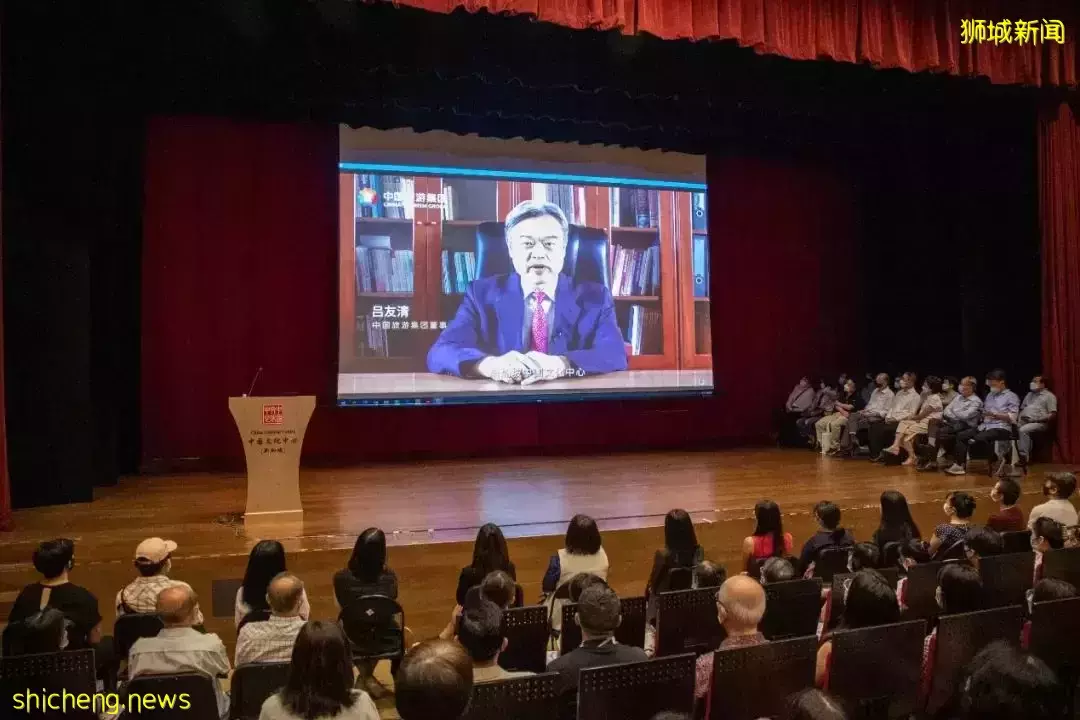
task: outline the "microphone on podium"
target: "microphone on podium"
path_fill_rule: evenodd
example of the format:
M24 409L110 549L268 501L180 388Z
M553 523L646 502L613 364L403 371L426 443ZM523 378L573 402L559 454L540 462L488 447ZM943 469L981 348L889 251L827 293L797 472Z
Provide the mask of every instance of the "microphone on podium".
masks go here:
M258 379L263 369L261 366L257 368L248 390L242 397L249 397L253 390Z

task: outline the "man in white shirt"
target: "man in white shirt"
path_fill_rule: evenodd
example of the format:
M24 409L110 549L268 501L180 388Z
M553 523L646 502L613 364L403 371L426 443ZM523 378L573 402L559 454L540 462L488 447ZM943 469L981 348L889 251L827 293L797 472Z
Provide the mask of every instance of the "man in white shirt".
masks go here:
M198 597L187 587L173 586L160 591L156 603L156 610L165 625L156 637L138 639L129 651L128 665L129 677L133 679L141 675L172 674L187 672L198 672L211 678L216 692L219 717L228 717L229 700L221 688L219 677L228 675L230 667L225 646L217 634L200 632L194 629Z
M845 427L841 428L838 444L840 448L840 454L846 455L851 453L853 444L857 444L857 433L864 429L868 429L883 422L891 407L894 397L894 391L889 387L890 377L885 373L879 373L875 378L875 388L871 394L865 409L850 414Z
M235 658L235 666L258 662L290 662L296 639L305 622L300 613L305 586L297 577L285 571L272 578L267 591L267 600L272 615L265 621L246 622L238 633Z
M1036 375L1030 383L1030 391L1025 397L1021 405L1018 420L1018 435L1017 446L1022 466L1028 464L1033 443L1033 435L1049 432L1051 424L1056 418L1058 407L1057 398L1049 389L1049 379L1043 375Z
M877 462L883 462L882 452L895 436L896 429L900 422L914 418L918 411L921 404L921 398L919 392L915 388L915 372L905 372L900 379L900 391L895 394L889 409L884 418L883 422L873 425L869 430L869 443L871 460Z
M1049 500L1032 508L1029 517L1028 527L1033 527L1035 522L1042 517L1047 517L1059 523L1067 528L1078 524L1078 515L1077 511L1069 499L1076 489L1076 478L1074 474L1069 472L1047 473L1043 486L1043 493Z

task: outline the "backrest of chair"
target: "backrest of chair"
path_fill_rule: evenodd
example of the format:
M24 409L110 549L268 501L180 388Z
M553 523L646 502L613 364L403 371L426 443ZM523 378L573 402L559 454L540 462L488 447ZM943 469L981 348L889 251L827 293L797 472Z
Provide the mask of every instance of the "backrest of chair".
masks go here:
M764 717L780 716L789 695L813 685L818 641L814 635L751 646L718 650L713 655L713 673L709 720L753 720Z
M726 635L717 618L716 588L697 589L656 594L657 614L657 633L656 656L660 657L688 652L700 653L717 648Z
M929 562L912 566L907 573L906 594L907 617L928 619L935 617L941 612L936 600L937 577L944 562Z
M93 649L5 657L0 658L0 702L7 712L13 708L15 694L30 691L38 693L65 692L76 694L83 693L90 695L96 692L95 658ZM13 713L12 717L19 714L23 717L53 717L76 718L89 720L97 717L92 708L86 711L75 709L62 715L45 711L38 713ZM33 709L27 697L28 709Z
M1060 579L1070 583L1076 587L1080 587L1080 547L1074 547L1048 551L1043 555L1043 577L1048 578Z
M829 627L834 628L840 621L846 607L846 592L855 573L842 573L834 575L831 585ZM899 581L899 569L895 567L888 567L877 570L894 589Z
M1023 612L1021 607L1013 606L953 615L943 615L938 620L937 638L930 693L927 702L927 712L932 714L940 710L953 695L958 677L964 668L983 647L997 640L1005 640L1016 643L1021 631Z
M471 702L463 720L549 720L557 717L559 706L559 675L554 672L473 685Z
M546 666L546 647L550 632L548 621L548 607L541 605L505 609L502 614L502 626L503 634L507 641L507 648L499 655L499 665L505 669L543 673Z
M404 636L405 616L401 605L391 598L380 595L370 595L356 598L343 607L339 616L339 621L349 640L354 657L384 655L400 652L404 652Z
M830 547L819 552L815 562L813 575L827 583L831 581L834 574L846 572L848 565L848 557L850 553L850 547Z
M962 539L945 548L940 549L934 556L934 560L940 562L951 560L963 560L966 556L965 542Z
M125 702L128 709L127 717L154 720L181 720L185 718L205 718L209 720L217 716L218 711L214 680L200 673L189 672L169 675L141 675L131 680L124 688ZM160 697L172 698L171 707L163 708L158 701ZM181 700L186 700L190 707L181 709ZM152 707L148 704L150 696L154 698Z
M148 637L154 637L165 627L159 615L146 613L120 615L116 620L114 626L114 640L117 657L126 658L132 646L137 639Z
M646 617L646 601L644 597L620 598L621 612L621 623L614 633L617 643L644 648ZM582 640L580 625L576 623L577 604L568 602L562 606L562 621L559 648L560 655L568 653L579 646Z
M1080 635L1080 596L1066 599L1034 603L1033 608L1029 650L1049 665L1067 683L1080 679L1080 642L1076 642Z
M262 705L265 700L286 684L290 666L290 662L274 662L272 663L254 663L237 666L232 674L230 688L230 718L237 720L257 720L261 712Z
M816 634L820 611L822 582L821 578L813 578L771 583L764 586L767 600L765 614L761 624L761 631L770 641Z
M610 269L608 261L608 245L606 232L600 229L570 224L563 273L576 282L596 282L610 288ZM482 222L477 227L477 278L508 273L513 270L506 243L504 222Z
M979 559L979 571L983 584L984 608L993 608L1011 605L1024 605L1026 601L1026 591L1032 588L1035 554L1029 551L1025 552L983 557Z
M1009 531L1001 533L1003 544L1003 552L1007 554L1027 552L1032 553L1031 542L1031 530L1024 530L1022 531Z
M638 662L581 669L578 688L578 720L650 720L655 714L665 711L691 713L694 705L695 655L687 653L679 655Z
M837 631L832 635L833 644L829 672L829 691L843 702L852 717L905 717L915 711L917 706L926 624L922 619L888 625Z

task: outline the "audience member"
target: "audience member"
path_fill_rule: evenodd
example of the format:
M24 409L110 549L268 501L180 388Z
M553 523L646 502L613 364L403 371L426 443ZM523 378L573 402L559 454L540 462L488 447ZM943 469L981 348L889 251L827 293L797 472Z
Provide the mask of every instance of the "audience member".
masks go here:
M784 405L783 411L776 417L778 441L781 445L789 445L795 441L796 433L796 423L812 406L816 397L815 388L809 376L802 376L790 393Z
M1040 659L1017 649L1005 641L996 641L982 649L968 666L964 678L959 684L958 720L1055 720L1066 717L1067 711L1065 691L1052 670Z
M937 428L936 439L939 453L943 456L952 456L957 437L962 432L977 428L982 419L983 400L976 394L977 380L971 376L965 376L958 386L959 393L947 407L943 413L942 421ZM937 459L928 457L928 462Z
M691 569L704 559L704 551L698 543L694 527L690 515L683 509L675 509L666 514L664 526L664 535L665 547L656 551L653 564L645 590L645 595L648 599L654 593L670 590L670 577L673 570L681 570L685 572L688 582L686 587L680 587L674 589L688 589Z
M1000 533L987 527L972 527L968 532L964 540L965 555L968 561L976 570L980 569L980 558L1001 554L1004 550L1003 540Z
M506 571L496 570L484 577L479 586L479 593L480 597L495 604L502 610L516 605L518 597L518 587L515 581Z
M287 662L293 656L293 648L299 632L305 621L302 612L305 591L303 583L296 576L282 571L272 579L267 588L265 601L271 613L267 621L245 623L238 632L235 655L235 666L257 662Z
M929 430L929 422L942 419L944 408L944 404L942 396L942 380L936 376L929 376L926 381L926 385L929 392L922 401L918 411L909 419L901 421L897 424L893 443L884 451L898 456L902 449L908 454L902 465L916 465L914 442L917 436L927 434Z
M102 641L101 622L97 598L86 589L69 581L69 572L74 568L74 541L62 538L42 542L33 554L33 566L43 578L24 587L15 598L8 619L8 625L24 621L47 608L54 608L62 613L67 623L68 649L83 649L97 645Z
M385 535L382 530L372 527L364 530L358 537L346 568L339 571L334 575L333 582L335 600L339 608L343 609L355 603L359 598L372 595L381 595L394 599L398 598L398 582L396 574L387 565L387 552Z
M833 386L832 381L820 380L814 384L817 388L812 405L808 410L804 411L802 415L795 423L796 429L801 439L812 446L814 442L815 426L818 420L824 416L830 414L834 411L838 394L837 388Z
M1021 466L1029 464L1033 441L1033 435L1048 433L1057 416L1058 404L1056 396L1049 390L1049 377L1042 375L1037 375L1031 380L1030 389L1020 406L1018 421L1018 436L1017 443Z
M1032 527L1031 546L1036 555L1035 560L1033 582L1037 582L1042 579L1044 555L1047 551L1060 549L1064 548L1064 526L1051 518L1045 516L1037 519Z
M854 575L847 590L844 609L838 629L854 629L892 623L899 621L900 613L895 592L882 575L875 570L862 570ZM815 685L824 690L828 690L828 678L833 645L831 637L825 636L818 650L815 677Z
M864 407L869 403L875 389L877 389L876 380L876 374L873 372L865 372L863 379L863 384L859 391L859 395Z
M944 406L947 408L958 395L957 389L959 384L958 380L954 377L950 376L946 376L943 380L942 385L942 398Z
M896 590L897 597L901 610L907 610L906 599L907 573L913 565L929 562L930 558L926 543L918 539L911 539L899 546L899 563L900 569L904 576L899 579Z
M457 630L457 640L465 649L471 658L473 666L473 683L478 684L534 674L526 671L514 672L505 670L498 665L498 657L508 644L502 632L501 620L502 610L493 603L482 598L475 607L466 608L463 613Z
M710 561L705 560L696 565L693 570L693 584L693 589L719 587L727 579L726 568Z
M1019 398L1006 386L1006 375L1003 370L998 369L990 371L986 378L990 391L983 402L982 422L975 428L970 428L957 433L953 451L952 464L945 472L954 475L965 475L968 455L971 446L976 443L990 444L992 454L993 444L998 441L1011 439L1012 427L1016 421L1019 408Z
M847 716L843 709L837 701L825 693L815 688L810 688L794 694L788 699L785 713L781 716L782 720L846 720Z
M831 455L840 451L838 441L841 436L841 428L846 425L851 414L857 412L864 407L865 403L857 392L854 379L848 378L841 386L840 396L836 399L833 412L824 416L815 423L816 441L823 453Z
M461 569L455 597L458 605L465 605L465 596L469 589L478 585L493 571L503 571L516 581L516 568L510 558L507 543L499 526L493 523L488 523L479 528L474 545L472 561L470 565Z
M760 583L745 575L737 575L726 580L717 593L717 603L718 619L725 632L726 636L719 646L720 650L764 644L767 640L758 628L764 616L766 607L766 595ZM709 716L714 659L714 653L708 652L698 658L696 668L695 696L705 700L705 717Z
M886 545L892 542L905 543L913 538L920 539L921 535L919 529L912 516L905 496L897 490L885 490L880 497L880 518L879 525L872 537L872 541L880 547L883 553Z
M1046 502L1033 507L1029 515L1028 527L1034 527L1034 523L1041 517L1047 517L1067 527L1077 525L1078 521L1077 511L1069 499L1076 489L1076 476L1070 472L1055 472L1046 474L1043 484L1043 494L1048 498Z
M225 646L215 633L202 633L195 629L198 598L189 586L173 585L162 590L157 597L155 609L165 626L156 637L140 638L131 647L128 660L128 675L133 679L142 675L196 672L211 678L215 689L220 718L228 717L228 696L223 692L218 678L227 676L231 668Z
M168 577L172 567L171 562L172 554L177 550L177 545L174 541L153 537L143 541L136 547L134 564L139 576L117 593L115 605L117 614L154 613L159 592L169 587L182 587L192 592L190 585L181 581L173 580ZM200 608L195 607L195 625L202 625L204 621Z
M464 716L471 698L473 683L473 673L472 662L464 648L456 642L437 639L417 643L405 656L395 676L395 691L396 709L402 720L458 720Z
M794 579L796 575L795 570L791 563L786 558L774 556L765 561L761 566L760 575L760 581L762 585L773 583L788 581Z
M881 552L878 546L871 542L861 542L852 546L849 552L848 561L848 572L855 573L865 569L874 569L880 566L881 558Z
M895 437L896 430L901 422L913 419L918 413L921 401L918 391L914 388L915 378L915 373L906 371L900 379L900 390L895 395L882 423L876 424L870 428L868 438L871 460L878 461L883 461L882 453L890 440Z
M289 657L291 661L285 686L267 698L261 709L258 720L378 720L379 713L371 697L362 690L353 689L353 667L350 647L343 631L335 622L317 620L301 624Z
M799 560L799 574L805 573L808 569L817 559L820 553L825 549L847 547L854 544L854 538L848 530L840 526L841 518L841 510L837 505L829 501L821 501L813 508L813 514L819 525L819 529L803 546Z
M4 630L5 639L10 643L7 651L12 656L37 654L58 652L67 648L68 640L66 627L67 623L64 613L53 607L46 607L20 621L11 623Z
M938 586L936 590L936 601L943 615L973 612L980 609L983 586L978 571L974 568L958 563L950 563L943 566L938 574ZM936 658L937 628L935 627L924 641L920 690L920 696L924 701L929 697Z
M238 628L244 618L253 611L272 612L268 600L268 590L271 580L287 570L285 550L281 543L275 540L264 540L257 543L251 550L242 585L237 592L234 608L234 622ZM310 616L310 607L306 592L302 590L299 607L299 617L305 620Z
M949 519L947 523L939 524L935 529L933 537L929 541L929 551L932 557L936 556L938 552L948 550L957 543L963 541L971 525L971 517L974 512L976 505L975 499L967 493L961 492L950 492L947 496L943 506L943 511Z
M999 504L999 510L991 514L987 521L987 527L999 532L1012 532L1023 531L1026 527L1022 511L1017 505L1021 492L1021 487L1016 481L1010 478L1000 478L990 492L990 499Z
M585 514L578 514L571 519L566 534L563 548L550 558L548 567L542 581L542 591L548 595L549 613L553 630L557 631L561 630L561 609L564 600L553 597L558 589L579 573L591 573L606 581L609 568L609 560L603 547L600 532L594 519Z
M744 566L749 572L752 562L766 559L773 556L782 556L792 551L793 541L791 534L783 532L781 511L778 505L770 500L762 500L755 505L755 528L752 535L743 539L743 554Z
M1043 579L1033 584L1033 588L1026 593L1028 619L1024 623L1021 636L1021 647L1026 650L1030 647L1031 625L1031 619L1035 610L1034 605L1038 603L1075 598L1078 592L1073 585L1065 581L1057 579Z
M890 377L885 373L880 373L875 378L875 386L864 408L849 415L846 424L841 427L839 443L840 454L848 455L852 453L854 445L858 443L857 435L862 430L869 430L883 422L891 407L894 399L894 393L890 386Z

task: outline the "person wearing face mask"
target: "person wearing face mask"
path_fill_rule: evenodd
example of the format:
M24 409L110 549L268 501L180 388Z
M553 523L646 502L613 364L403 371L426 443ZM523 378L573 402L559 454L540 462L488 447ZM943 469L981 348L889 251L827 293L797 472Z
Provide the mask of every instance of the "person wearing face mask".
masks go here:
M1048 517L1041 517L1035 521L1031 529L1031 547L1036 556L1034 566L1033 583L1037 583L1043 579L1043 566L1045 553L1050 551L1064 548L1064 526Z
M1033 435L1047 433L1056 418L1058 405L1056 396L1049 390L1049 378L1044 375L1037 375L1031 380L1030 389L1020 407L1018 422L1018 438L1017 443L1021 466L1025 466L1029 463L1033 440Z
M1028 527L1033 529L1035 524L1040 518L1047 517L1067 527L1078 525L1078 515L1077 511L1069 499L1076 490L1076 478L1073 473L1065 472L1047 473L1043 483L1043 493L1047 501L1032 508L1029 516Z
M802 417L796 420L795 427L802 441L813 447L815 443L815 426L819 419L834 412L838 394L837 390L829 381L821 380L815 384L818 389L815 395L814 401L809 410L805 411Z
M847 379L843 385L841 395L837 398L833 412L822 417L815 425L817 440L823 454L835 454L839 449L836 441L840 436L842 427L846 425L851 414L859 411L863 406L862 400L856 391L854 379Z
M914 372L906 372L900 378L900 390L894 397L891 405L882 423L872 426L869 431L870 459L877 462L884 462L882 454L885 448L894 437L898 426L902 421L911 420L917 415L921 402L919 394L914 388L916 378Z
M902 421L897 424L893 444L883 451L898 456L901 450L905 450L908 456L902 464L907 465L916 465L914 442L917 436L929 433L929 422L942 419L944 407L943 400L941 396L942 382L937 376L929 376L926 380L925 386L931 391L922 397L920 409L911 419Z
M956 377L948 376L943 379L941 394L944 406L948 407L951 403L958 395L958 390L957 390L959 383Z
M942 422L938 425L935 436L938 451L942 457L951 455L955 446L957 436L962 432L976 428L981 421L983 400L975 393L977 382L974 377L968 376L959 382L959 392L943 411ZM931 453L924 458L924 469L931 469L937 460Z
M839 448L838 455L853 455L854 447L858 442L857 435L861 430L869 430L884 421L891 408L894 398L894 393L890 386L890 379L887 373L879 373L875 378L875 387L863 409L850 412L846 423L840 427L839 438L837 442Z
M952 456L952 465L944 471L952 475L965 475L966 465L971 446L978 444L988 445L992 448L996 441L1009 441L1012 436L1012 427L1016 421L1019 410L1019 398L1006 386L1006 373L1002 370L996 369L987 374L986 381L991 390L983 402L983 420L978 426L957 433Z
M938 574L938 585L935 595L937 603L943 615L975 612L981 608L983 587L978 571L971 567L956 563L944 565ZM934 628L924 641L923 661L921 677L920 696L924 702L929 696L936 657L937 637L937 628Z
M125 614L156 612L157 596L164 589L168 587L180 586L193 593L191 586L184 582L170 579L167 574L171 571L171 556L179 546L173 541L156 537L146 539L136 548L134 564L139 576L117 593L115 605L118 617ZM204 621L201 611L196 604L194 625L202 625Z

